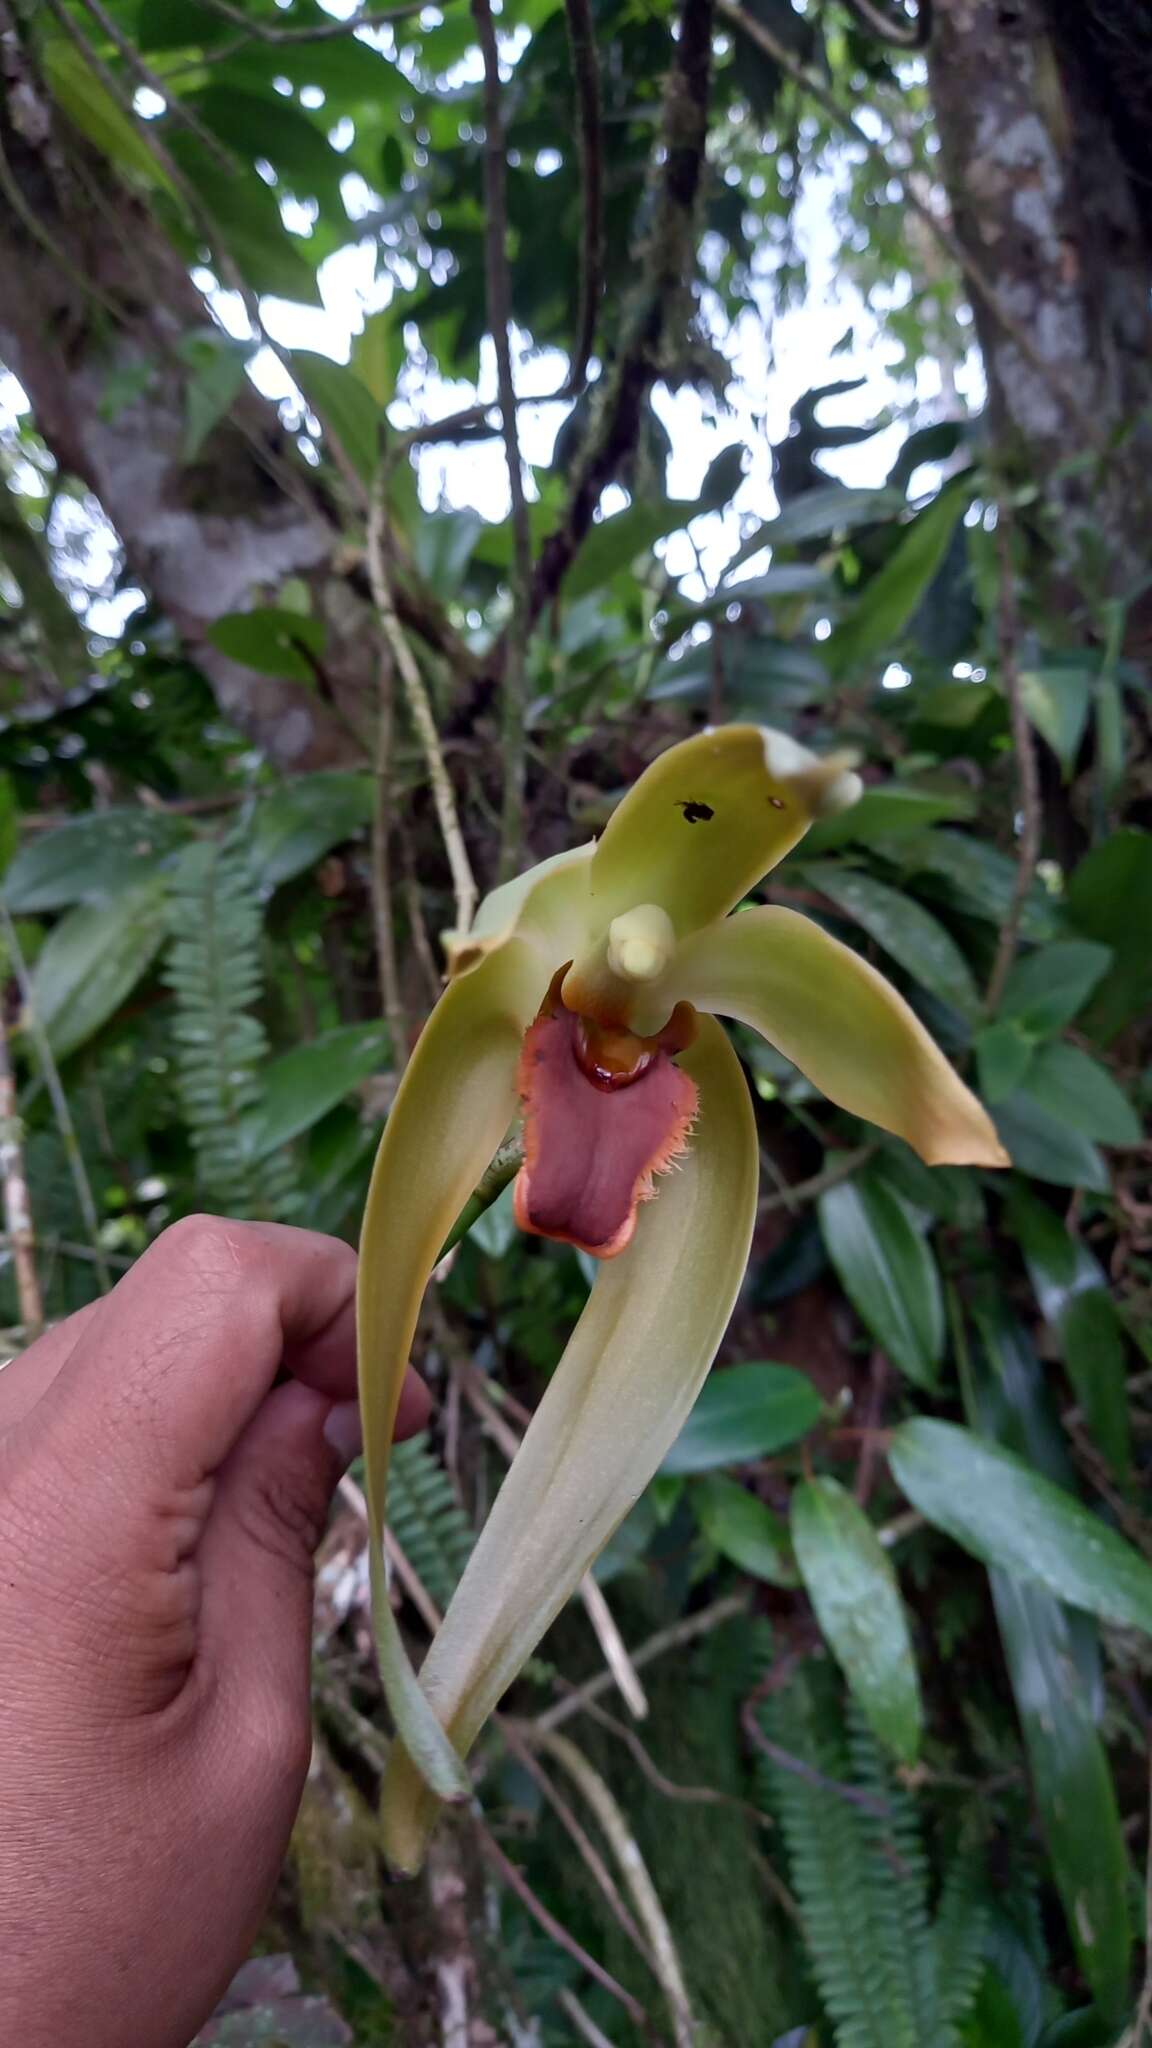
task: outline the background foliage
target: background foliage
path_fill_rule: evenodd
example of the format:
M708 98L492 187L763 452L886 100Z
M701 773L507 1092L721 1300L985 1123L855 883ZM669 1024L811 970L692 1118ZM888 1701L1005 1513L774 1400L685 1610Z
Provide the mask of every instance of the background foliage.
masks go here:
M587 837L654 753L706 720L748 718L860 750L868 790L856 810L818 826L760 895L802 907L890 974L991 1108L1013 1171L925 1170L905 1147L833 1110L760 1041L734 1033L756 1095L765 1179L753 1261L720 1361L672 1455L517 1688L478 1756L479 1812L444 1833L421 1885L386 1887L369 1821L384 1740L368 1643L362 1499L346 1484L319 1565L316 1767L265 1946L296 1958L253 1969L206 2041L775 2044L785 2048L1066 2048L1151 2040L1146 1918L1152 1209L1147 1138L1152 891L1146 593L1152 353L1139 351L1152 275L1130 113L1088 12L1071 42L1055 16L943 8L924 61L912 16L767 0L519 0L335 17L309 0L28 0L0 7L0 237L10 298L0 315L0 825L3 897L6 1227L0 1293L10 1350L105 1287L172 1218L200 1205L354 1236L377 1135L406 1052L439 987L438 940L478 885ZM516 1235L506 1193L479 1215L431 1291L420 1362L438 1397L432 1432L398 1451L392 1507L395 1597L416 1647L433 1626L593 1276L577 1253ZM849 313L894 380L887 420L850 418L857 379L815 384L771 449L748 338L771 376L774 319L812 300L804 208L833 240ZM353 246L367 286L347 363L303 345L304 315ZM1074 171L1081 150L1111 211L1112 284L1088 316L1097 228ZM966 61L986 80L988 125L977 147L955 88ZM669 491L681 437L711 450L692 498ZM521 465L516 419L558 426L548 462Z

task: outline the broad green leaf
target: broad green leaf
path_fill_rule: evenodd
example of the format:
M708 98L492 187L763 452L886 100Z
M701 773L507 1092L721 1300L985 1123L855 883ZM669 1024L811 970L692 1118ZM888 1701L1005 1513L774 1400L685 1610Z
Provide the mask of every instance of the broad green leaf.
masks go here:
M258 606L248 611L226 614L209 625L206 636L212 646L231 659L261 673L305 683L315 683L315 661L323 652L327 633L322 621L285 607Z
M830 1257L845 1290L876 1344L911 1380L924 1387L934 1387L944 1346L944 1312L938 1270L931 1249L916 1231L898 1197L875 1175L861 1174L823 1193L818 1204L820 1227Z
M799 1483L793 1491L791 1529L797 1563L822 1631L864 1715L879 1741L905 1763L912 1764L918 1754L922 1722L920 1692L907 1618L892 1566L863 1510L834 1478L824 1477Z
M867 584L852 613L835 630L825 646L833 674L842 677L873 662L877 656L897 643L943 561L957 523L970 500L973 486L959 481L944 488L936 498L913 519L893 553Z
M749 559L766 546L791 545L851 531L855 527L893 518L905 509L904 491L887 488L853 488L838 483L805 491L777 515L762 524L742 546L732 566Z
M1103 1286L1076 1292L1067 1303L1058 1328L1066 1370L1078 1397L1087 1429L1117 1477L1126 1481L1131 1466L1131 1441L1126 1366L1126 1345L1124 1331L1115 1301Z
M158 162L141 131L122 109L86 61L81 51L69 37L50 35L41 47L40 62L51 96L73 126L119 169L128 171L153 186L173 193L172 181L166 169Z
M124 806L81 814L34 838L17 853L4 880L3 892L10 911L23 914L53 910L116 893L141 881L151 869L160 866L191 837L191 827L185 819L172 813Z
M38 957L32 976L33 1003L56 1057L64 1058L89 1040L112 1017L152 963L169 931L165 880L155 874L99 904L82 904L68 913L50 933Z
M298 105L274 93L249 91L237 85L216 80L186 96L186 103L202 124L247 164L263 158L273 166L282 185L299 197L313 196L330 205L338 205L340 181L347 167L331 147L324 134Z
M1001 1140L1018 1170L1046 1183L1106 1192L1111 1183L1106 1161L1093 1143L1054 1116L1023 1087L994 1106L994 1120Z
M752 1576L779 1586L794 1586L798 1581L787 1527L757 1495L735 1481L718 1474L706 1474L693 1483L689 1497L702 1533L720 1554Z
M363 830L373 818L374 787L371 775L350 771L323 771L287 783L259 800L255 806L247 844L254 880L266 892L315 865L326 852Z
M1102 1706L1096 1626L1089 1614L1067 1608L1040 1586L993 1569L990 1583L1030 1764L1036 1801L1072 1938L1083 1969L1102 2005L1116 2009L1126 1990L1129 1948L1126 1857L1109 1767L1096 1726ZM982 1340L963 1355L962 1376L966 1411L985 1436L1028 1459L1028 1474L1071 1506L1072 1470L1040 1363L1025 1335L1006 1313L1001 1289L994 1288L977 1302L977 1324ZM1009 1983L1019 1987L1020 1973L1000 1943L993 1956ZM1012 1214L1039 1210L1036 1200L1021 1189ZM1026 2037L1033 2041L1040 2032L1039 2011Z
M818 821L804 838L805 854L821 854L846 844L871 845L922 833L925 827L970 815L972 808L971 796L960 791L945 793L891 784L879 789L868 789L854 806L829 819ZM939 834L932 837L959 836Z
M1053 665L1042 669L1022 669L1019 680L1022 699L1031 722L1059 759L1066 779L1071 774L1083 735L1092 698L1095 676L1094 670L1079 666L1063 667Z
M215 227L215 269L221 270L221 251L230 256L248 285L259 294L269 294L302 304L319 305L323 302L308 244L289 234L283 224L275 195L252 170L238 166L230 173L210 157L206 148L195 138L176 129L165 142L197 193Z
M1129 1147L1141 1144L1144 1134L1139 1117L1108 1071L1081 1048L1059 1041L1041 1047L1027 1072L1027 1093L1049 1113L1072 1129L1101 1144Z
M1017 876L1016 863L998 849L967 833L939 830L926 833L909 850L909 872L930 874L943 883L960 908L1000 926L1009 914ZM1056 931L1056 910L1038 881L1026 900L1021 921L1021 935L1031 943L1042 943ZM869 792L857 810L870 800Z
M950 933L915 900L868 875L837 862L804 862L802 875L855 921L921 985L971 1019L979 1007L979 996L968 964Z
M354 370L314 351L295 349L290 356L291 371L311 410L317 414L325 431L334 435L349 463L365 483L371 483L379 461L382 410L366 385Z
M988 1967L980 1983L975 2001L960 2029L961 2048L1035 2048L1037 2035L1025 2033L1010 1990L997 1970Z
M183 459L189 463L194 462L211 430L228 411L247 381L248 348L217 329L187 336L178 350L190 371L184 390L185 428Z
M306 1131L370 1075L387 1066L390 1056L389 1033L382 1022L338 1026L272 1060L262 1071L260 1102L244 1120L243 1139L253 1158L260 1160Z
M1125 1330L1103 1268L1080 1238L1072 1236L1059 1216L1022 1186L1013 1192L1006 1214L1006 1227L1020 1245L1040 1311L1057 1337L1068 1375L1075 1389L1088 1430L1118 1476L1126 1480L1130 1465L1130 1423L1127 1386L1127 1356Z
M1003 1100L1019 1087L1031 1067L1036 1051L1036 1038L1013 1019L996 1021L979 1032L974 1040L981 1095L987 1104L995 1104Z
M1061 1218L1023 1184L1012 1189L1005 1219L1007 1234L1019 1244L1042 1317L1056 1329L1071 1298L1079 1293L1106 1285L1104 1270L1083 1241L1069 1232Z
M930 1521L987 1564L1016 1577L1042 1585L1057 1598L1106 1619L1152 1633L1152 1568L1128 1543L1058 1485L1032 1470L1023 1460L953 1424L921 1416L898 1426L888 1454L893 1476L911 1503Z
M626 571L637 557L650 551L656 541L686 526L699 510L696 500L663 500L655 504L639 502L592 526L564 582L565 596L571 601L598 589L622 571Z
M1016 962L1006 984L1000 1008L1001 1017L1012 1018L1039 1037L1051 1035L1073 1020L1111 964L1111 950L1085 940L1060 940L1034 951Z
M664 1474L698 1473L749 1462L770 1454L797 1440L817 1425L822 1412L820 1399L808 1377L790 1366L767 1363L744 1363L714 1371L705 1383L688 1420L660 1467Z
M828 590L830 582L829 572L815 564L784 563L773 565L757 576L723 584L714 596L696 608L701 613L718 610L734 602L768 602L818 594Z
M1084 1974L1100 2002L1118 2012L1126 1995L1130 1946L1127 1859L1110 1769L1096 1726L1087 1687L1076 1663L1066 1612L1050 1593L1001 1571L992 1571L990 1579L997 1619L1020 1719L1034 1791L1068 1925Z
M442 602L455 596L461 585L484 524L479 515L469 509L434 513L421 517L416 525L412 542L414 559L420 574Z
M1152 833L1128 827L1113 834L1086 856L1071 876L1067 890L1067 914L1078 932L1113 949L1113 961L1096 990L1083 1022L1097 1039L1108 1041L1152 1002L1152 949L1147 940L1152 917Z
M392 307L388 306L366 316L360 333L351 344L350 369L365 387L377 408L382 410L391 400L395 390L397 342Z

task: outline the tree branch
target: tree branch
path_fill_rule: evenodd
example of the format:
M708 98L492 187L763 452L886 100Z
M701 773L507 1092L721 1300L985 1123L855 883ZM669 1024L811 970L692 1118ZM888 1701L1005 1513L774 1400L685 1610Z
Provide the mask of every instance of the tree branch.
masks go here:
M1012 520L1003 498L998 509L996 537L999 572L998 638L1002 683L1009 707L1018 780L1021 823L1015 880L1007 914L1001 930L984 1003L989 1018L995 1016L1018 949L1022 915L1034 880L1041 842L1042 815L1035 742L1023 697L1019 663L1019 631L1018 595L1012 549Z
M594 24L590 0L566 0L566 16L576 92L578 119L577 141L582 199L582 223L579 312L569 374L560 396L574 399L584 387L593 346L603 284L603 191L600 78Z
M513 545L512 607L504 638L502 735L503 783L498 879L503 882L516 872L522 838L525 771L525 692L529 589L532 572L532 553L519 438L511 345L512 310L508 252L507 185L498 42L489 0L471 0L483 60L484 76L487 313L496 357L497 383L511 502Z
M617 357L604 379L588 438L579 458L569 502L562 522L545 540L535 569L529 603L529 622L535 621L556 593L589 528L604 489L637 445L647 394L660 373L661 345L671 308L677 303L694 271L696 210L706 146L712 46L713 0L684 0L679 36L665 90L659 142L649 175L650 204L641 208L647 231L638 256L642 276L624 311Z
M460 826L454 791L446 766L429 698L421 674L398 619L386 562L386 521L383 466L380 466L371 496L367 534L367 560L372 594L387 645L401 678L408 705L424 754L441 833L450 868L455 896L456 932L461 939L470 928L478 893Z

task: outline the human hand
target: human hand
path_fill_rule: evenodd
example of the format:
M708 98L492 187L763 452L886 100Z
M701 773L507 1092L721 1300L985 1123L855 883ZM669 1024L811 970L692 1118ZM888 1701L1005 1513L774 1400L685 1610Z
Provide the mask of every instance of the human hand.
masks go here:
M309 1762L312 1557L338 1477L355 1449L354 1254L344 1243L299 1229L193 1217L166 1231L108 1297L58 1325L0 1374L0 2041L25 2048L186 2048L248 1950L287 1846ZM398 1433L421 1426L428 1398L410 1373Z

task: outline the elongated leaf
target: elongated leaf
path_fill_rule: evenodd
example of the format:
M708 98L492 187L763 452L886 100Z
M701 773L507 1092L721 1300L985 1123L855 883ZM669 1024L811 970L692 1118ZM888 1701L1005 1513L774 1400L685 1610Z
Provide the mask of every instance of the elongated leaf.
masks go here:
M1020 1086L1032 1065L1036 1051L1036 1038L1013 1019L995 1021L977 1034L974 1043L982 1097L988 1104L996 1104L1009 1096Z
M70 37L53 35L44 42L40 61L51 95L71 123L118 169L128 171L151 186L173 191L171 178L150 148L142 132L118 104Z
M249 347L213 328L187 336L179 350L190 371L185 387L185 432L182 453L186 464L195 461L206 439L221 418L227 413L246 382Z
M243 1141L254 1159L264 1158L305 1131L343 1099L363 1079L387 1065L390 1054L389 1033L382 1023L340 1026L286 1052L266 1066L261 1077L261 1095L258 1107L243 1121Z
M1144 1135L1139 1117L1106 1068L1077 1046L1055 1041L1041 1048L1027 1071L1026 1084L1029 1096L1066 1126L1099 1143L1116 1146L1138 1146Z
M1056 1484L1032 1471L1022 1460L955 1425L920 1416L899 1426L891 1442L890 1465L899 1486L924 1516L985 1563L1045 1587L1059 1599L1113 1621L1152 1633L1152 1569L1129 1544Z
M221 250L230 255L253 290L314 306L322 303L314 262L310 259L309 245L285 230L275 195L254 171L238 166L231 173L219 165L197 138L177 130L165 138L167 147L196 191L216 227L214 250L219 264Z
M154 876L100 904L84 904L69 912L47 937L32 976L33 1001L55 1055L61 1059L85 1043L110 1019L152 963L167 933L166 885L162 877Z
M261 799L255 809L249 841L249 853L254 880L267 891L312 867L331 848L354 836L371 821L373 802L373 785L371 776L349 771L324 771L286 784Z
M741 548L738 560L748 559L763 547L789 545L850 531L855 527L892 518L904 509L905 493L888 487L864 488L830 484L804 492L775 517L762 524Z
M1126 1347L1124 1331L1115 1302L1104 1287L1077 1292L1068 1302L1060 1321L1059 1334L1066 1369L1077 1394L1087 1428L1117 1477L1126 1480L1131 1464L1130 1419L1126 1380Z
M994 1569L990 1582L1031 1770L1034 1791L1071 1936L1086 1978L1105 2012L1119 2013L1126 1997L1130 1946L1127 1860L1109 1766L1095 1723L1100 1711L1099 1657L1094 1625L1088 1615L1068 1609L1042 1587ZM1040 1363L1019 1329L1008 1320L998 1290L979 1305L978 1323L983 1340L966 1359L963 1376L966 1411L983 1433L1028 1456L1049 1478L1038 1481L1074 1508L1063 1487L1072 1475L1054 1418ZM1039 2032L1039 2016L1024 2037L1034 2040Z
M787 1528L771 1509L745 1486L718 1474L703 1475L691 1488L690 1498L701 1532L720 1554L753 1576L776 1585L791 1586L798 1582Z
M1060 761L1066 779L1071 774L1083 735L1091 702L1095 676L1092 670L1079 666L1063 668L1054 665L1040 669L1023 670L1020 675L1020 690L1028 717Z
M972 809L970 797L960 792L951 794L891 784L880 789L867 789L856 804L838 815L819 821L811 828L804 842L806 854L820 854L849 843L867 846L909 837L943 839L960 835L926 834L924 829L946 820L969 817Z
M746 1363L715 1371L704 1385L689 1418L660 1467L666 1475L702 1472L751 1461L776 1451L806 1434L821 1418L821 1402L808 1377L790 1366L765 1363Z
M1113 964L1095 991L1084 1022L1095 1036L1106 1043L1152 1000L1152 949L1146 940L1152 913L1152 833L1131 828L1116 832L1086 856L1072 875L1067 890L1067 912L1078 932L1113 949Z
M833 673L841 677L866 665L898 641L945 557L953 532L971 497L971 483L956 483L944 489L909 525L897 548L867 585L852 614L834 632L826 646Z
M868 1722L879 1741L905 1763L913 1763L919 1750L922 1716L919 1686L907 1619L893 1568L864 1512L835 1479L824 1477L800 1483L793 1492L791 1528L797 1562L822 1630Z
M876 1176L860 1175L824 1193L817 1208L826 1248L848 1296L877 1344L908 1377L924 1387L934 1386L944 1343L944 1317L938 1270L930 1248L914 1228L898 1198Z
M1000 926L1009 913L1016 881L1016 864L1000 850L966 833L938 830L924 833L909 850L910 873L926 872L937 878L957 907ZM1053 936L1056 928L1056 910L1038 881L1025 901L1021 924L1022 937L1037 944ZM870 800L867 795L858 809Z
M365 483L371 483L378 463L381 411L370 391L354 370L318 353L299 349L291 353L291 370L310 408L318 414L323 428L336 437L345 456Z
M1111 1186L1107 1163L1094 1144L1051 1113L1024 1086L994 1106L994 1119L997 1131L1014 1164L1020 1171L1040 1181L1060 1186L1079 1187L1104 1192Z
M215 620L208 628L206 638L220 653L261 673L310 684L315 682L315 658L323 653L326 635L322 621L284 607L257 606L246 612L229 613Z
M649 551L657 540L686 526L699 510L696 501L661 500L655 504L640 502L594 525L589 533L565 582L565 591L569 600L584 596L600 588L617 574L628 569L636 557Z
M1074 1018L1111 964L1111 950L1084 940L1056 941L1027 955L1015 964L1006 984L1000 1011L1002 1017L1014 1019L1040 1037L1055 1033Z
M837 862L804 862L802 874L861 926L892 958L926 988L969 1018L974 1016L980 1001L970 968L951 934L914 899L863 873Z
M142 880L190 839L192 829L183 818L161 811L115 807L75 817L30 841L14 858L4 880L4 894L10 911L23 914L52 910L110 895Z

